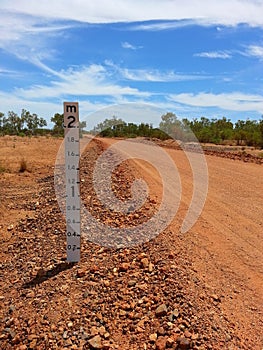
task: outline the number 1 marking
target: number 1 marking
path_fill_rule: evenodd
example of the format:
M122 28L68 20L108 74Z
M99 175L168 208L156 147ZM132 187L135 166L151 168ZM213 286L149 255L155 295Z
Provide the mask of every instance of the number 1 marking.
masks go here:
M72 197L76 196L75 195L74 186L71 186L72 192Z

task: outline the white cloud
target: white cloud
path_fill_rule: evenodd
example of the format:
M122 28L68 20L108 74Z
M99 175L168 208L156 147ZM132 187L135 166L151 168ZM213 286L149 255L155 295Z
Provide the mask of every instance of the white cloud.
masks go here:
M29 111L38 115L46 119L48 123L48 127L52 128L54 126L50 121L51 117L56 113L63 113L63 99L56 99L56 102L47 101L43 101L39 102L29 98L20 97L12 93L11 94L0 91L0 103L1 107L0 111L6 114L11 110L20 115L22 108L24 108ZM108 103L96 102L86 99L82 101L78 98L80 106L80 120L87 120L87 127L91 129L97 122L86 117L106 107L107 107Z
M0 67L0 76L11 77L20 77L23 75L20 72L16 71L3 68Z
M208 58L215 59L229 59L233 57L233 54L236 54L249 57L254 57L259 59L263 59L263 46L255 45L250 45L246 47L245 47L243 51L238 50L228 51L212 51L196 53L193 55L196 57Z
M177 73L172 70L167 71L162 71L155 69L137 69L123 68L118 65L114 64L111 60L106 60L105 65L111 69L115 74L119 74L120 79L135 81L148 82L175 82L182 81L201 80L214 78L212 76L198 73L191 73L187 74L183 73Z
M170 100L174 102L184 104L189 106L202 107L213 107L230 111L255 111L262 114L263 106L263 95L257 95L247 94L239 92L225 93L216 94L210 93L201 92L196 94L191 93L171 94L169 97Z
M58 0L54 1L48 0L37 1L19 0L1 0L1 9L5 10L23 13L29 15L42 17L52 19L61 19L72 20L91 23L102 23L125 22L156 20L178 20L193 19L204 25L212 24L223 25L235 25L239 23L247 23L252 26L263 26L263 5L262 1L254 0L247 1L241 0L210 0L208 1L190 0L181 1L177 0L172 1L170 0L151 0L151 2L144 0L117 0L113 1L103 0L77 0L72 7L72 0Z
M25 38L25 36L31 37L29 36L35 37L35 35L40 35L42 34L46 36L56 33L72 28L73 24L60 24L56 22L49 21L40 15L36 17L28 15L24 15L14 10L14 12L1 11L0 14L0 43L1 47L5 47L6 43L14 42L18 42ZM0 7L1 10L1 4Z
M36 113L40 116L46 118L44 119L50 120L50 117L54 115L55 112L62 113L62 108L63 108L62 104L50 102L43 102L39 103L39 101L34 101L29 99L25 99L15 95L14 93L7 93L0 90L0 98L1 112L7 114L8 111L12 110L18 114L22 113L21 112L22 108L29 110L34 113Z
M67 95L74 96L110 96L125 95L147 97L151 94L146 92L142 92L135 88L132 88L128 86L122 86L115 83L110 76L111 76L111 72L101 65L93 64L76 68L71 68L57 72L49 68L43 64L44 69L54 74L55 78L49 85L39 85L33 86L27 89L26 88L14 90L16 95L24 98L37 99L41 99L56 98Z
M194 54L194 56L199 57L215 59L227 59L232 58L232 56L229 52L223 51L213 51L211 52L202 52Z
M4 11L0 11L0 48L22 60L28 61L38 66L39 62L44 59L52 59L56 53L56 49L52 47L51 40L55 38L58 39L59 36L63 35L64 31L72 27L70 24L66 24L52 23L41 17L35 17L27 15L22 15L15 12L13 13Z
M144 69L136 69L118 68L119 71L122 77L128 80L136 81L153 82L171 82L186 81L197 80L210 79L211 77L212 76L207 76L203 74L182 74L176 73L173 71L165 71L163 72L158 70Z
M143 48L143 46L136 46L126 41L127 42L122 42L121 44L122 48L126 49L137 50Z
M263 59L263 46L251 45L247 48L247 49L245 53L245 55L255 57L261 59Z
M41 68L46 70L42 62L47 59L53 59L56 54L55 38L67 36L67 29L89 23L91 24L104 23L144 21L156 20L154 23L147 22L136 25L131 25L129 29L152 30L161 30L174 28L197 23L201 25L235 25L239 23L247 23L252 26L263 26L263 2L255 0L250 1L238 0L212 0L200 3L196 0L175 1L167 0L160 1L152 0L149 7L149 1L143 0L116 0L112 2L104 0L99 0L95 2L91 0L77 0L76 6L72 6L72 0L44 0L39 2L24 0L1 0L0 7L0 48L14 55L20 59L28 61ZM127 49L135 50L143 47L127 42L123 42L122 46ZM226 53L222 53L220 58L228 58ZM261 52L256 53L254 46L254 55L261 55Z
M128 28L131 30L138 31L157 31L170 30L185 27L191 25L197 24L198 22L197 20L191 19L192 20L176 19L178 20L160 21L159 21L155 23L148 23L148 22L132 25Z

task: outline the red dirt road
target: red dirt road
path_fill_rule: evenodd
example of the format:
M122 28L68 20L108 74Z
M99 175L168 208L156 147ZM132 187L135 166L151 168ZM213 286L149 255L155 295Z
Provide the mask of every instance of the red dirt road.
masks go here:
M220 296L222 307L225 313L233 323L241 339L254 339L255 349L263 349L263 218L262 214L263 194L263 170L261 165L254 164L206 155L208 169L209 185L207 197L202 213L193 227L186 234L181 234L183 239L179 244L184 244L189 253L194 267L199 277L212 292ZM176 216L169 228L170 232L178 232L190 203L193 187L193 181L192 172L186 157L181 150L165 149L178 168L182 184L182 201ZM144 162L136 168L151 184L151 190L159 194L162 186L161 179L151 166ZM169 236L169 244L176 249L178 242L177 237ZM117 141L102 139L108 146L113 144ZM136 161L137 166L141 161Z
M139 246L115 250L107 249L83 239L81 263L69 267L65 262L65 221L58 206L54 190L54 166L57 152L63 140L39 138L24 139L2 138L0 162L8 170L0 173L0 227L1 231L0 254L0 348L8 350L15 349L92 349L90 341L96 336L110 350L154 349L235 350L245 349L263 350L263 273L262 204L263 194L262 165L206 155L209 185L203 211L191 229L185 233L180 233L180 228L190 204L193 190L193 174L187 158L182 151L168 148L164 149L177 166L182 185L182 195L177 213L169 226L154 239ZM144 178L148 184L150 197L158 200L147 202L152 204L152 208L146 208L129 221L145 219L159 208L163 186L162 180L154 167L145 161L133 159L129 170L124 166L113 174L114 185L121 198L125 198L133 175ZM91 172L99 154L105 149L96 143L82 160L81 187L86 207L92 202L94 211L101 222L109 219L95 198L90 198L92 182ZM126 226L126 220L116 215L111 218L113 225ZM28 170L23 173L18 172L21 157L27 160ZM107 147L119 141L110 139L99 139ZM148 146L148 152L155 154L154 146ZM158 315L156 311L161 305L164 309ZM170 188L171 197L178 195Z

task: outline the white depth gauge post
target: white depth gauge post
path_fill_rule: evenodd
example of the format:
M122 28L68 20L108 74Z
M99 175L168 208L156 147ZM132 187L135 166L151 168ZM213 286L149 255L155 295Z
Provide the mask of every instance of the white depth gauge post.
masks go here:
M80 188L79 171L80 149L80 139L79 116L79 109L78 102L64 102L64 133L65 155L65 165L66 187L66 224L67 246L67 262L80 262L80 238L81 224L80 201Z

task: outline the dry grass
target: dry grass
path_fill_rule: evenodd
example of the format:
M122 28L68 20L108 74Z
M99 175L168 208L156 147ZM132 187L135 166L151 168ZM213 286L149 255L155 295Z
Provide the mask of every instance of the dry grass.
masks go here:
M20 163L19 172L22 173L26 171L29 171L26 160L23 158L20 160Z
M32 175L39 172L46 172L48 167L54 166L57 153L63 139L61 138L31 137L22 137L4 136L0 138L0 164L6 173L7 172L14 174L27 174L30 172Z
M3 173L8 172L8 168L7 170L6 167L0 163L0 173Z

